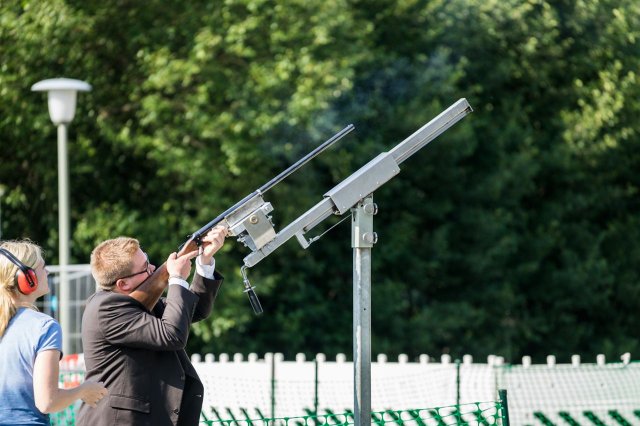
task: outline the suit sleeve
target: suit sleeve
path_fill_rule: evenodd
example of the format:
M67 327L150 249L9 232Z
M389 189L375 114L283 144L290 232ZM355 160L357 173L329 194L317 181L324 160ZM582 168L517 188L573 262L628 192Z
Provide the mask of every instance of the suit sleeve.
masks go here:
M224 279L218 272L214 272L214 276L213 279L208 279L203 277L196 273L194 275L190 290L199 297L199 299L194 312L192 321L195 322L205 319L211 314L212 308L219 289Z
M101 305L98 312L100 325L108 342L114 345L120 345L135 348L163 351L174 351L185 347L195 306L198 301L198 296L178 285L173 285L169 288L162 315L157 317L145 310L141 304L129 296L115 295L108 302Z

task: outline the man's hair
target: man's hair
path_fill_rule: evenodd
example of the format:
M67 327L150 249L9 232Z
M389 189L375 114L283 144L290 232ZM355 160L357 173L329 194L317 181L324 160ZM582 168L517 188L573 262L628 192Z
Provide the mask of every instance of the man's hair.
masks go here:
M134 256L140 246L139 241L133 238L125 237L118 237L118 238L107 240L99 244L92 252L90 261L92 274L99 287L105 290L113 290L116 281L121 277L128 275L132 272Z

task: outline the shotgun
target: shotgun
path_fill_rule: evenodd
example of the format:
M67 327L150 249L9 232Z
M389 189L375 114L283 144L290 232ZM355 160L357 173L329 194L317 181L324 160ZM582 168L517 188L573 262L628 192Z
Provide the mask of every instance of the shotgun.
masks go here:
M264 201L263 194L346 135L354 130L354 126L350 124L282 172L259 188L242 199L192 234L188 238L179 248L178 256L197 250L201 243L201 238L210 230L217 225L221 224L227 228L230 236L234 236L253 251L259 250L276 237L276 233L269 214L273 209L271 203ZM137 288L130 295L150 310L155 306L168 284L169 275L165 263L161 265ZM245 280L245 291L248 295L250 302L256 313L261 313L262 309L259 301L251 285Z

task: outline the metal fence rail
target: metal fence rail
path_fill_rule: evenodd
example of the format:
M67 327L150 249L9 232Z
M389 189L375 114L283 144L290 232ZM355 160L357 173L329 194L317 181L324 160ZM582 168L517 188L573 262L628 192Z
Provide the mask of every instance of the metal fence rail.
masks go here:
M78 264L67 266L69 282L70 312L69 317L70 323L66 329L69 333L70 353L82 353L81 330L81 324L85 303L89 296L95 292L96 288L96 284L91 274L90 265L86 264ZM53 317L60 322L60 305L59 301L60 287L59 279L60 267L56 265L48 265L50 292L36 302L36 306L43 312Z

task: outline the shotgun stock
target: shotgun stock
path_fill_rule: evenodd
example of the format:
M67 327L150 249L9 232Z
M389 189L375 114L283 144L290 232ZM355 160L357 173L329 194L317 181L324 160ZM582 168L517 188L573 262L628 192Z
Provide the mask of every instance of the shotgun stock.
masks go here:
M143 283L132 292L129 295L145 306L146 309L150 311L157 303L168 285L169 275L167 268L166 262L165 262L157 268L152 275L147 278ZM191 238L184 244L183 244L178 252L178 256L180 256L198 249L198 246L193 238Z

